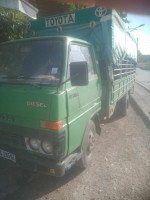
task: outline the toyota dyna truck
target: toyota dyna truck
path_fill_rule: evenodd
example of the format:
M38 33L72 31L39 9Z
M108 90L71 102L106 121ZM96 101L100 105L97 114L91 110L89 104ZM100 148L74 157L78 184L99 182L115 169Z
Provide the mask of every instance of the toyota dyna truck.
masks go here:
M0 156L1 162L8 162L27 169L48 174L55 176L62 176L75 164L83 168L87 167L90 161L95 139L95 134L100 132L100 121L110 118L116 110L120 116L126 115L128 104L128 96L134 87L137 49L135 40L127 31L124 23L115 10L110 10L100 7L93 7L74 12L70 12L44 18L37 19L30 22L30 29L25 39L2 43L0 46Z

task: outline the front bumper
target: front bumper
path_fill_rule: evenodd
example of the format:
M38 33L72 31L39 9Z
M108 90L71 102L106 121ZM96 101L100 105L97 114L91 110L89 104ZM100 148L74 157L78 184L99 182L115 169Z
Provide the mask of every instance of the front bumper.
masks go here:
M76 152L66 157L64 160L60 161L52 160L52 159L41 156L36 156L29 153L25 153L16 151L13 149L8 148L3 146L3 147L0 148L15 155L16 159L16 160L15 164L20 167L24 169L31 170L29 171L39 172L50 175L60 177L65 175L66 171L67 171L81 158L82 154ZM7 159L0 157L4 162L8 162L13 164L15 162L9 161Z
M65 155L66 137L66 135L65 131L59 133L50 131L50 132L38 130L33 130L26 128L4 125L0 124L0 149L1 149L11 154L15 155L16 164L25 169L27 169L33 171L37 171L41 172L55 176L63 176L67 170L68 170L81 158L81 154L76 152L75 152L68 156ZM47 156L41 153L31 151L27 150L24 140L24 137L32 137L40 139L42 138L49 139L51 140L54 146L54 155L50 157ZM9 161L7 160L9 159L3 158L0 154L0 159L3 159L3 161L8 162L13 164L15 162Z
M64 130L63 129L60 133L49 131L34 130L26 128L18 127L9 125L7 126L4 124L0 124L0 149L3 151L0 151L0 157L4 160L12 160L8 158L3 159L2 157L2 153L14 156L16 161L16 164L26 169L29 169L35 171L42 171L42 172L58 176L63 176L65 172L64 168L64 163L58 161L65 157L65 148L66 134ZM42 140L49 140L52 142L53 146L53 155L49 156L38 152L27 150L27 149L24 138L26 137L30 138L36 138Z

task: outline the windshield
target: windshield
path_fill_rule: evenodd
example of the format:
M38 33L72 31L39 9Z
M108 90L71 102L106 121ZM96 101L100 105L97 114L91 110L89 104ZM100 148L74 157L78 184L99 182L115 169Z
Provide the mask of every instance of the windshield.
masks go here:
M17 43L13 43L2 45L0 47L0 82L21 82L27 84L33 83L36 84L50 84L54 85L58 84L60 80L63 62L63 41L61 40L56 39L50 40L37 40Z

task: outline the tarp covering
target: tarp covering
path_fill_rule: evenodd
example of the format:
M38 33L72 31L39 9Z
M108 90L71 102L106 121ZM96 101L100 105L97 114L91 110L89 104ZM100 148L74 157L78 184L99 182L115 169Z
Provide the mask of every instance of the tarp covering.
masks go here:
M131 59L136 62L136 41L132 38L130 34L126 32L126 28L125 24L121 19L115 10L109 10L105 8L99 7L92 7L94 8L89 8L73 12L64 13L59 15L52 16L31 21L31 31L35 31L35 36L51 36L62 35L69 36L85 40L95 45L100 49L101 59L102 59L109 64L113 64L115 66L122 62L122 60L126 58Z
M148 0L127 0L123 1L119 0L81 0L57 0L55 1L64 2L72 3L85 4L91 4L93 3L95 5L103 6L107 8L114 9L127 12L142 14L146 14L149 15L150 11L150 1ZM37 1L42 1L40 0L34 0Z
M38 18L37 17L37 15L38 9L31 5L31 4L24 0L0 0L0 6L3 7L13 9L20 11L34 19Z

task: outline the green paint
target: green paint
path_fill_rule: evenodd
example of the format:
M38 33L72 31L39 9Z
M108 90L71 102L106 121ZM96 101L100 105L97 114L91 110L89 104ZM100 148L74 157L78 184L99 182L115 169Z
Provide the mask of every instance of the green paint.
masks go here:
M39 60L37 66L42 58L41 53L49 53L45 50L47 46L42 49L40 44L38 51L40 53L33 58L30 54L31 51L36 52L37 48L29 50L26 48L27 57L19 57L15 59L16 64L13 69L13 60L10 66L0 62L0 149L4 149L14 152L31 155L37 160L41 158L50 160L54 159L61 161L66 158L75 151L79 153L85 131L89 121L95 116L109 117L110 111L110 105L114 104L133 87L135 73L113 80L112 75L113 69L119 68L119 64L120 60L118 59L116 64L108 62L106 58L116 56L113 52L113 45L117 44L116 39L116 33L112 29L112 16L116 15L114 11L107 10L103 10L106 18L102 18L109 22L100 24L100 19L103 17L97 16L99 12L96 7L75 12L39 19L31 23L32 30L36 31L37 36L42 36L33 38L4 43L0 47L18 44L22 44L23 48L28 43L35 45L40 41L42 45L45 40L44 46L50 41L57 41L61 44L60 55L56 51L57 42L52 49L52 58L56 57L55 62L52 66L50 61L45 62L46 57L38 70L35 70L36 74L30 73L30 80L28 76L24 79L6 77L12 73L16 69L16 75L21 75L29 66L29 73L35 66L33 64L35 59ZM76 46L81 48L83 52L88 49L91 60L90 68L93 64L93 68L89 73L89 78L88 85L84 86L72 86L69 77L69 65L72 46ZM42 153L42 150L36 151L27 150L25 145L19 143L12 144L8 138L2 139L5 133L20 135L24 141L24 137L31 137L40 139L42 145L42 140L50 139L55 152L59 151L59 148L63 149L59 159L54 156ZM72 33L75 32L79 37L74 37L55 35L58 24L62 24L65 30ZM63 127L58 130L45 129L43 125L45 121L53 122L62 121ZM30 56L31 62L23 68L22 63ZM95 28L90 29L88 24L93 20L96 24ZM46 72L40 72L46 65L49 71L44 74ZM42 37L45 33L46 36L51 31L53 36ZM74 58L81 59L82 55L74 55ZM78 35L79 25L83 27ZM112 51L110 52L106 44L110 45ZM63 57L59 64L59 55ZM58 136L58 143L53 139ZM84 36L89 39L80 40ZM104 50L107 55L104 60ZM10 59L11 55L5 55ZM103 45L99 40L103 41ZM94 43L98 41L96 46ZM122 33L125 33L122 28ZM50 168L52 166L46 166ZM0 51L0 56L2 55ZM9 69L11 65L11 70ZM50 80L53 82L48 82Z

